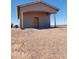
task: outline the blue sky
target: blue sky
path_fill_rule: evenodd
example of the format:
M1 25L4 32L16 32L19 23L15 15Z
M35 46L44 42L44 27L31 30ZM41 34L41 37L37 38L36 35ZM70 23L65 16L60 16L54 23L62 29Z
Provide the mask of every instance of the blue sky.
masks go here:
M58 13L57 12L56 16L57 25L59 25L67 24L67 0L42 0L44 1L51 5L52 5L60 9ZM19 24L19 21L17 17L16 8L17 5L21 5L22 4L32 2L36 0L12 0L11 3L11 23L16 24L20 25ZM51 25L55 24L54 23L53 13L50 17L51 21Z

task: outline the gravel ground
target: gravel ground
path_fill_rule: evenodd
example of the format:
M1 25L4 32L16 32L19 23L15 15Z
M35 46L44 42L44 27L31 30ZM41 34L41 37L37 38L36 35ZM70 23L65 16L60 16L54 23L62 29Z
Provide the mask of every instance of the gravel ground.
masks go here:
M58 28L44 29L39 29L41 30L37 29L28 29L22 30L18 28L12 28L11 30L12 34L11 32L12 37L11 40L12 40L11 45L12 43L12 49L11 47L12 51L11 53L12 59L67 59L67 54L66 56L67 52L67 29L65 28Z

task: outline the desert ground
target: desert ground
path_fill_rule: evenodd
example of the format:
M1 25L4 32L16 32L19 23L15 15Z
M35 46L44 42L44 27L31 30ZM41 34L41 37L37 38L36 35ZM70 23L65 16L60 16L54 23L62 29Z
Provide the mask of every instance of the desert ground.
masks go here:
M67 59L67 54L66 56L67 52L67 29L65 28L57 28L43 29L32 29L34 28L30 29L26 29L22 30L18 28L12 28L11 31L11 37L12 35L11 39L12 43L11 41L12 48L11 46L12 51L11 49L12 52L11 53L12 59Z

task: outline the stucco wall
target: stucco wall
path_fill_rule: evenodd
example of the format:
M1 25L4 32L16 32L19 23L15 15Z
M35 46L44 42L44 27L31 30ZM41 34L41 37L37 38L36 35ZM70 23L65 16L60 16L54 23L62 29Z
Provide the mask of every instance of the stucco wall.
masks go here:
M33 28L34 26L34 17L39 17L39 27L42 28L46 28L50 26L50 15L46 13L42 12L32 12L28 13L24 13L23 16L24 14L23 21L23 27L26 28Z

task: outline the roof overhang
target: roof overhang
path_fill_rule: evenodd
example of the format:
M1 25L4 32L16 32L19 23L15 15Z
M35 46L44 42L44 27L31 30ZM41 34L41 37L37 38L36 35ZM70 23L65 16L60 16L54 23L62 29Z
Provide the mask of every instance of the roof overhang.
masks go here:
M47 3L42 1L41 2L39 1L35 1L37 2L33 2L20 5L17 6L17 15L19 20L20 16L20 8L23 7L35 4L40 3L42 3L50 7L51 8L55 9L57 11L55 12L53 14L57 13L59 10L59 8L55 8L57 7L51 5ZM35 12L33 11L28 11L31 12ZM48 12L46 11L44 11L44 12ZM51 14L52 14L52 13L49 13ZM38 10L38 12L39 12L39 11ZM41 12L41 11L40 10L40 12ZM42 12L43 12L43 11L42 11Z

